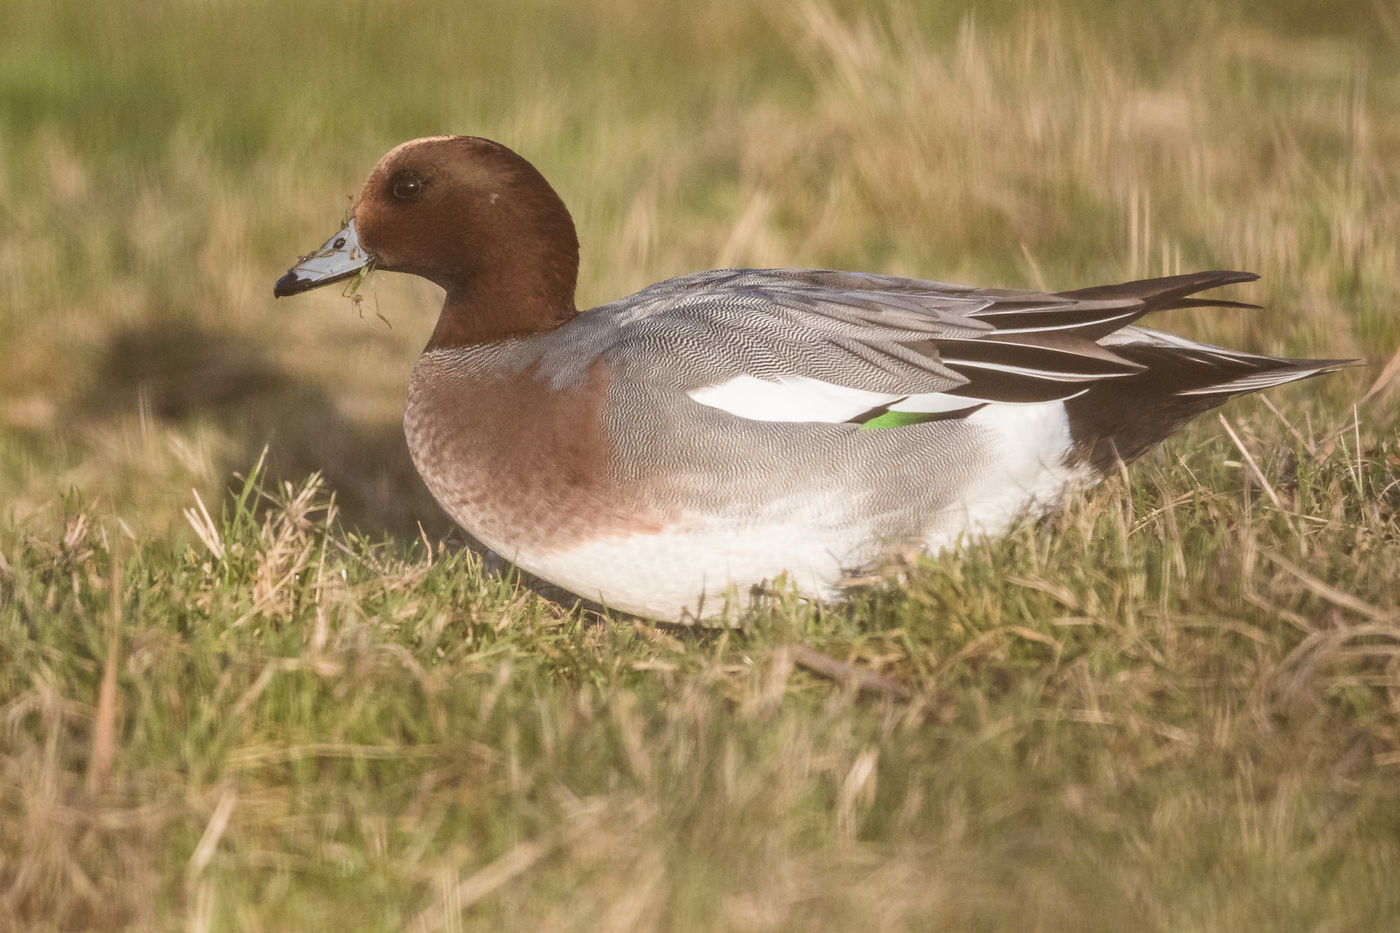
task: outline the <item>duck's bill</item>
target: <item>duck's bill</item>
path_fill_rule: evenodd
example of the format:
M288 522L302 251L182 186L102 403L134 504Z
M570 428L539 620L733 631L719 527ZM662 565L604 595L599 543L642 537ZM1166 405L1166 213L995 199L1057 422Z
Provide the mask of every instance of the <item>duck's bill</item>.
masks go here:
M274 286L274 297L286 297L353 277L372 262L372 257L360 245L353 218L317 251L300 259Z

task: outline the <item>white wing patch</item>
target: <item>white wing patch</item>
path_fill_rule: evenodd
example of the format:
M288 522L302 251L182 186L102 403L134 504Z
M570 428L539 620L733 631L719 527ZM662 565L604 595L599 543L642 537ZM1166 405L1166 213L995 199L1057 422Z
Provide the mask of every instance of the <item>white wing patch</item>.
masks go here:
M774 422L807 422L841 423L885 405L892 411L930 413L954 412L982 405L981 400L936 393L929 393L904 396L846 387L802 376L787 377L779 381L769 381L746 375L741 375L715 385L692 390L687 394L698 403L750 420Z
M788 377L780 382L772 382L747 375L741 375L716 385L693 390L687 394L699 403L749 420L779 422L815 422L838 423L846 421L873 408L899 400L901 396L845 387L801 376Z

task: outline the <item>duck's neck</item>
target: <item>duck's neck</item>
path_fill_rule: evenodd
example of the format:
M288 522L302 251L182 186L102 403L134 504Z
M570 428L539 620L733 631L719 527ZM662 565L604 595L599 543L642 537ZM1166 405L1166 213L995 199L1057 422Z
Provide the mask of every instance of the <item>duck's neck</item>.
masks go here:
M501 282L474 282L472 287L449 289L441 312L426 350L476 346L553 330L571 319L576 314L571 287L566 292L534 282L519 281Z
M476 244L471 257L460 267L469 270L457 278L439 282L447 292L441 313L427 350L476 346L553 330L576 316L575 295L578 267L578 244L572 221L560 203L558 210L530 225L532 236L514 235Z

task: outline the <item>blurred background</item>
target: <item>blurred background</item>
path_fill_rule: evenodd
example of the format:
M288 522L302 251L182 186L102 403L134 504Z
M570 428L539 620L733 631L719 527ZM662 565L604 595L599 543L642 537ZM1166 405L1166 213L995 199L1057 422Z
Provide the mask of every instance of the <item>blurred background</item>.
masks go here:
M1177 0L1173 2L789 2L517 0L506 3L212 2L8 3L0 43L0 503L5 519L39 527L58 522L75 497L118 518L135 537L189 536L181 511L196 489L211 502L268 447L271 475L292 480L323 470L349 524L371 535L445 534L448 526L415 477L398 426L405 383L437 310L435 287L396 275L373 276L356 303L333 288L275 303L270 288L285 268L335 230L368 169L392 146L414 136L456 132L497 138L537 164L574 212L582 243L581 308L674 274L735 264L852 268L990 285L1064 288L1204 268L1248 268L1265 277L1231 296L1268 305L1267 313L1178 312L1158 325L1262 353L1388 359L1400 342L1400 9L1386 0ZM1276 393L1304 426L1314 413L1346 411L1376 375L1362 370ZM1360 428L1369 441L1396 430L1393 392L1367 403Z

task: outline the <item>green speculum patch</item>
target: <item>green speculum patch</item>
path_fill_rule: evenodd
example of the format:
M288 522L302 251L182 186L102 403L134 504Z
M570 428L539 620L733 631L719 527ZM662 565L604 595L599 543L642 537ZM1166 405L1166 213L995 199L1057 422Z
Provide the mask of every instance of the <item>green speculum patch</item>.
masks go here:
M933 413L892 411L888 410L859 424L860 429L893 428L925 423L936 419L938 415Z

